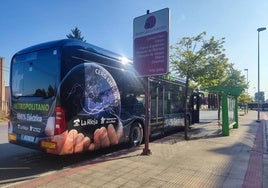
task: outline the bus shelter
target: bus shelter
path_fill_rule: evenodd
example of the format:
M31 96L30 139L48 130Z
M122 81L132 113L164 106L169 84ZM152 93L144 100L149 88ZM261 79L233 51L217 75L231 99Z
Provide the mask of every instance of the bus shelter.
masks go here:
M221 95L222 119L222 135L225 136L229 136L229 129L232 128L238 128L239 123L238 122L238 96L242 93L243 89L231 86L214 86L216 87L211 87L207 89L212 92L217 92Z

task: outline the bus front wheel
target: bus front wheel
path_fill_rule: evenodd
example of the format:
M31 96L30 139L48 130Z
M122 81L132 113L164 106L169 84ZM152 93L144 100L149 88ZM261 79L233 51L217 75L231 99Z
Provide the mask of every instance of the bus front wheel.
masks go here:
M136 122L132 125L130 132L129 138L129 142L131 146L138 146L142 143L143 137L143 129L140 123Z

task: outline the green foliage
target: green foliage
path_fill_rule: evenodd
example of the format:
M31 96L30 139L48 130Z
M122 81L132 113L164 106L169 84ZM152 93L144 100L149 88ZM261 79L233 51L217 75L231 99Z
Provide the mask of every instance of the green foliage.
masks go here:
M223 48L224 38L220 40L215 40L213 37L208 40L203 39L207 33L203 32L195 37L184 37L174 46L170 46L171 52L170 58L172 70L176 72L183 77L187 77L191 80L198 82L200 76L204 75L204 71L208 72L206 68L211 60L212 57L220 56Z
M200 84L202 88L206 88L216 86L221 83L226 79L227 75L226 68L227 70L229 66L228 61L224 54L222 54L215 56L211 56L207 58L206 59L206 63L204 63L204 66L198 71L198 75L196 79L196 81Z
M199 85L198 87L201 89L213 87L218 86L226 88L227 85L229 88L234 87L238 88L239 90L243 90L248 86L245 82L245 77L241 75L241 72L234 69L232 64L228 63L228 59L224 53L225 49L223 47L224 42L225 38L221 38L220 40L217 40L213 37L207 40L205 38L206 34L207 33L203 32L195 37L184 37L178 42L174 46L170 46L170 57L171 67L172 71L182 77L186 77L187 78L194 83Z
M244 75L241 75L241 71L236 70L235 68L234 70L233 64L230 64L226 70L227 74L226 73L226 78L223 82L219 83L224 86L233 87L240 88L238 89L244 90L248 87L247 86L246 80Z
M189 87L193 89L195 91L196 91L200 90L199 85L197 83L190 80L189 83Z
M84 38L81 33L81 31L77 28L79 27L74 27L76 28L72 29L70 34L66 35L67 38L72 39L76 39L80 40L84 42L86 42L86 40L84 40Z
M165 80L172 81L176 81L176 78L169 73L168 74L159 76L161 78Z
M250 103L252 99L251 98L247 93L243 92L243 93L239 95L238 99L238 103L242 104L246 104Z

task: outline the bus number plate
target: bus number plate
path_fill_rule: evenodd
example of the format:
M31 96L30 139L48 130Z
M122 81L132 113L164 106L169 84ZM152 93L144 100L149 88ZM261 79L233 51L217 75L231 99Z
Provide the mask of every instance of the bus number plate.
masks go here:
M26 135L22 135L22 140L30 142L34 142L35 141L35 137Z

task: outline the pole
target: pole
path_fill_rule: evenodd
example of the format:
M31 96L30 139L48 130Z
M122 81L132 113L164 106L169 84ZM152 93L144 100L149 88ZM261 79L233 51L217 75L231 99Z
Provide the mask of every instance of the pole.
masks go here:
M267 29L264 27L259 28L257 29L258 33L258 95L257 93L258 100L257 98L258 104L258 111L257 118L257 122L260 122L260 45L259 34L262 30L263 31Z
M248 69L244 69L247 73L247 92L246 90L247 98L249 96L248 87L249 89L248 75ZM245 103L245 108L244 111L246 115L248 112L248 103L249 102Z
M150 113L150 99L149 101L150 97L149 84L149 78L147 75L144 80L145 80L145 86L146 84L145 88L146 92L145 90L145 129L144 127L145 135L145 148L143 150L142 155L150 155L152 154L149 148L149 125L150 117L149 119ZM151 12L148 10L147 9L146 14L148 14Z
M249 84L248 79L248 69L246 69L247 71L247 86ZM248 93L248 87L247 89L247 95Z
M142 155L148 155L152 154L149 148L149 123L150 117L149 119L150 112L150 108L149 93L150 95L149 88L149 78L147 75L145 78L145 83L146 85L145 90L146 88L145 95L145 131L144 129L145 133L145 148L143 150Z
M257 114L257 122L260 122L260 95L259 97L260 91L260 57L259 42L259 30L258 33L258 90L257 95L258 99L257 100L258 107Z
M189 140L188 131L189 125L187 124L189 124L187 116L188 107L187 98L188 94L188 90L189 80L188 74L187 72L186 81L185 95L184 108L184 138L185 140Z

